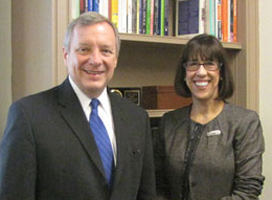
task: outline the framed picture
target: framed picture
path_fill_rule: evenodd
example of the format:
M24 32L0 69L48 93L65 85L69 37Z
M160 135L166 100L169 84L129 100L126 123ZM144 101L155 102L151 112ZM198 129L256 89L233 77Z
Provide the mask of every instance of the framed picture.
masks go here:
M131 89L133 90L124 90L124 96L125 98L130 100L134 103L138 105L140 105L140 89L133 89L135 90Z
M140 106L141 96L141 88L129 87L117 87L115 88L110 88L110 92L114 93L120 96L121 97L125 98Z

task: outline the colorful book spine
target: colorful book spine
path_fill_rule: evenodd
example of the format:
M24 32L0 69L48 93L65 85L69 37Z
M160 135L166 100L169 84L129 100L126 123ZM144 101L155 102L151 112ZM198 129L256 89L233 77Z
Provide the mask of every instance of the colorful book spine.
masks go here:
M164 35L167 36L169 35L169 24L170 8L170 3L169 1L171 0L165 0L165 10L164 8L165 12L164 25Z
M147 4L147 0L142 0L142 34L146 34L146 14Z
M93 11L95 12L99 12L99 0L93 0Z
M140 0L134 0L137 2L136 13L136 34L139 34L140 33L139 29L140 19L140 15L139 11L140 7Z
M93 0L88 0L88 11L94 11L93 8Z
M229 10L228 6L229 8L228 0L222 0L222 41L228 41L229 25L229 17L228 12L229 14Z
M139 34L142 34L143 32L143 26L142 22L143 18L142 8L143 4L142 5L143 0L139 0L139 6L137 12L139 13L137 21L138 20L139 21L138 26L139 30Z
M233 42L237 42L237 0L233 0Z
M88 1L90 0L85 0L85 12L88 12Z
M154 19L153 32L154 30L153 34L156 35L160 35L160 8L159 3L160 5L160 0L155 0L154 3Z
M118 0L112 0L111 3L111 20L114 25L118 28Z
M85 6L86 1L84 0L80 0L80 14L85 13L86 9L86 4Z
M108 0L108 17L112 22L112 0Z
M209 24L209 28L208 33L214 36L216 35L215 31L216 17L215 13L216 9L215 7L216 3L215 5L215 0L209 0L209 22L208 22ZM207 20L206 21L207 23Z
M147 0L146 13L146 34L150 34L150 28L151 14L151 0Z
M151 10L150 17L150 35L153 35L154 33L154 29L153 31L154 25L154 0L151 0L151 5L150 12Z
M137 26L138 28L137 23L137 13L138 15L137 11L138 3L137 1L139 0L132 0L132 33L136 34L137 32Z
M161 9L160 16L160 35L163 36L165 35L164 30L165 23L164 25L165 20L164 22L165 16L165 0L161 0L161 4L160 9L161 7L160 11Z
M205 29L205 0L191 0L189 1L180 1L178 2L177 13L177 19L176 23L177 29L176 36L181 36L185 38L190 38L196 35L204 33Z
M216 4L215 6L216 10L215 15L216 13L216 20L215 29L216 37L220 40L222 40L222 1L220 0L216 0Z

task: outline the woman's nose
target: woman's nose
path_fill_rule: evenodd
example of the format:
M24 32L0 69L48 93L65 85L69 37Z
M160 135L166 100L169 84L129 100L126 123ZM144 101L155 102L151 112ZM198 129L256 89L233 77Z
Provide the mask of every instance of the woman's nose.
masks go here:
M197 75L202 75L202 76L207 74L207 71L202 63L201 65L200 63L199 68L197 71Z

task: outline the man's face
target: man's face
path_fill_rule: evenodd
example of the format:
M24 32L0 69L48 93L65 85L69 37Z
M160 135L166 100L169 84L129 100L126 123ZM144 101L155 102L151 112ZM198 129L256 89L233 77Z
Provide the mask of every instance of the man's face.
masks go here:
M115 68L117 63L117 58L116 45L115 34L111 26L107 22L103 22L92 25L82 26L75 26L71 40L69 53L65 48L63 48L64 60L65 65L68 67L68 73L77 86L81 89L81 91L91 98L95 98L99 96L112 78L114 73Z

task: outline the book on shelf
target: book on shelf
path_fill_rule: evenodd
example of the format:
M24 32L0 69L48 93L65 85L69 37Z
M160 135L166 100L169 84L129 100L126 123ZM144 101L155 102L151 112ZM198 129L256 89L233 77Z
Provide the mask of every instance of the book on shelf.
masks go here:
M139 3L139 8L138 6L139 11L138 9L139 15L139 20L138 18L139 22L139 34L143 34L143 0L140 0Z
M187 38L191 38L195 36L196 35L201 34L205 32L205 0L177 0L176 9L176 36L178 36Z
M229 5L228 0L222 0L222 41L227 41L230 39L228 38L229 32Z
M220 40L222 40L222 0L216 0L215 5L215 10L216 8L215 15L216 18L215 23L216 23L215 26L215 36Z
M119 0L118 3L118 31L121 33L127 33L127 1L125 0Z
M99 12L99 0L93 0L93 11L95 12Z
M206 0L206 7L205 11L206 9L205 18L205 32L210 34L214 36L216 36L215 30L216 28L216 13L215 15L216 10L216 6L215 1L217 0Z
M90 13L90 11L94 11L93 8L93 0L88 0L87 8L89 9L87 9Z
M141 34L146 34L146 12L147 4L147 0L142 0L141 12L140 16L142 19L141 18L142 24L142 29Z
M112 22L112 0L108 0L108 17Z
M153 35L154 33L154 0L151 0L151 7L150 12L151 10L150 17L150 35Z
M170 35L169 30L169 23L173 21L170 21L170 17L171 19L170 15L172 11L172 9L170 13L171 4L170 3L171 0L163 0L165 1L164 6L164 12L165 10L164 19L164 35L166 36Z
M237 0L154 0L76 0L72 2L71 15L73 19L77 17L85 11L95 11L109 18L117 27L120 33L129 33L167 36L168 35L173 35L190 39L192 37L198 34L205 33L213 35L222 41L233 42L237 42ZM175 28L175 34L172 33Z
M150 28L151 16L151 0L146 0L147 3L146 8L146 34L150 35L150 30L151 32Z
M237 42L237 0L232 0L233 2L233 28L232 26L233 32L232 41L235 42Z
M161 0L161 5L160 9L161 7L160 20L160 35L163 36L164 36L164 27L165 29L164 24L165 20L164 22L165 18L165 0Z
M229 25L230 30L229 41L232 42L237 42L237 0L229 0L230 2L230 27Z
M80 14L81 14L86 12L86 0L80 0Z
M140 31L140 24L141 26L140 21L140 12L139 12L141 8L141 0L134 0L137 1L136 14L137 12L136 19L136 34L140 34L141 29Z
M128 0L127 3L127 33L133 33L132 29L133 15L133 0Z
M137 32L137 13L138 3L137 1L139 0L132 0L132 33L136 34Z
M108 1L110 0L99 0L99 13L104 16L108 18L109 18L109 11L108 13L109 9L109 5Z
M111 20L114 25L118 28L118 0L111 0Z
M156 35L160 35L160 16L161 10L160 5L161 1L159 0L154 0L154 15L153 30L153 34Z
M77 18L80 14L80 1L79 0L77 1L72 1L72 19L73 19Z

